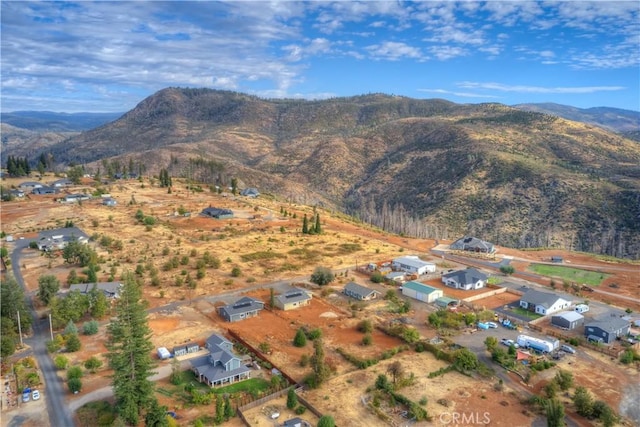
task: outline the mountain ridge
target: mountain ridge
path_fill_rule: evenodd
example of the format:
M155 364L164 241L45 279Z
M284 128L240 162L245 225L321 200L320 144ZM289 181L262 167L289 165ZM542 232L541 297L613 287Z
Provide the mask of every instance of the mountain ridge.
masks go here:
M46 149L62 164L84 164L93 169L107 167L106 159L126 165L128 159L144 163L152 175L167 167L173 175L195 179L207 185L227 185L232 177L289 201L323 205L346 212L391 231L425 237L445 238L470 233L503 246L521 247L554 246L634 258L640 257L640 145L623 136L544 113L525 111L500 104L457 104L443 100L421 100L382 94L372 94L318 101L262 99L241 93L203 89L168 88L150 96L114 122L84 132Z

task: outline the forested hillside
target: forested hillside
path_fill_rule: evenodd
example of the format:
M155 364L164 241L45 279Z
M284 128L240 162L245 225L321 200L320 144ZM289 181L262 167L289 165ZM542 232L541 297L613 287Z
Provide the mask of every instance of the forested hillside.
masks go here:
M524 111L498 104L456 104L442 100L421 100L378 94L318 101L262 99L244 94L209 90L168 88L148 98L115 122L83 133L46 149L59 162L81 164L92 170L122 168L131 163L144 164L145 173L156 174L164 167L173 175L200 181L206 185L228 185L233 176L243 185L253 186L286 200L330 206L395 232L440 238L469 233L501 245L521 247L554 246L634 258L640 257L640 144L613 132L542 113Z

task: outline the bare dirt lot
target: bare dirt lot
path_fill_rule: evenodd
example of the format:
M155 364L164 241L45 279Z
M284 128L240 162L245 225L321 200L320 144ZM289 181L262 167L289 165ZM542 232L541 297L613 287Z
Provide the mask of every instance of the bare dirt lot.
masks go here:
M139 181L122 181L103 187L119 203L114 207L103 206L99 199L73 204L58 203L50 196L30 196L27 200L2 203L0 213L1 229L15 238L35 239L39 230L61 228L69 221L92 237L91 243L101 258L99 281L107 281L111 274L118 280L125 271L139 270L145 296L150 308L161 308L148 316L155 346L171 347L189 341L203 342L211 333L232 330L256 347L265 342L271 347L269 358L298 381L310 372L298 364L303 355L312 353L311 343L301 349L291 345L296 331L301 326L322 329L329 363L336 371L326 387L303 394L321 411L334 415L339 425L380 425L381 421L367 406L367 390L390 361L384 361L366 370L357 370L334 350L339 347L359 357L373 357L403 343L376 330L372 334L373 346L362 346L362 334L355 327L363 317L385 322L391 317L384 301L366 303L353 319L349 303L339 295L323 297L315 290L311 306L287 312L263 310L259 317L232 324L224 323L206 297L250 290L247 294L268 301L268 290L253 289L277 281L295 281L308 277L317 265L343 270L412 253L433 260L428 251L436 245L435 241L394 236L346 219L332 212L319 210L324 232L320 235L301 234L302 216L314 216L314 208L273 200L244 198L186 191L183 183L177 182L172 192ZM453 372L429 380L425 375L446 365L429 354L401 353L391 358L402 362L407 371L416 374L416 383L402 392L415 399L428 398L426 408L434 418L433 425L445 425L447 413L457 409L490 413L491 425L519 426L530 425L534 418L519 404L517 387L495 392L492 382L475 380ZM548 260L552 256L563 256L566 265L601 270L612 275L598 288L614 294L594 293L589 298L603 298L638 312L640 305L630 300L616 299L615 294L637 298L640 294L639 267L635 264L605 262L594 257L565 251L520 251L499 247L499 254L513 257L512 265L524 272L530 263ZM67 265L58 253L48 257L35 250L28 249L22 252L21 267L29 292L36 292L40 275L55 274L66 289L66 279L73 268L82 274L78 266ZM620 369L616 362L602 360L598 370L610 373L611 377L587 376L592 359L584 361L584 380L595 390L608 390L637 378L637 372ZM68 355L74 364L104 352L104 325L101 332L93 337L82 336L82 351ZM109 385L108 370L104 367L83 379L83 393ZM223 220L202 217L198 214L208 206L232 209L235 218ZM424 338L434 336L437 332L424 326L427 311L415 309L407 317L420 324L419 329ZM498 307L512 301L513 294L502 294L474 302L488 308ZM435 279L433 285L442 286L450 297L468 297L476 293L451 290ZM147 227L135 218L138 209L156 222ZM200 265L206 251L218 260L218 265ZM605 396L614 408L624 396L613 392ZM396 424L408 422L398 413L389 413ZM88 186L68 190L75 193L95 190ZM360 283L367 283L367 278L350 272ZM195 279L195 288L186 286L187 278ZM21 180L6 180L3 185L17 185ZM336 291L351 278L341 277ZM178 259L178 266L168 266L173 259ZM449 407L436 403L444 398ZM197 408L190 419L197 418ZM598 380L607 386L600 389ZM13 244L4 242L11 251Z

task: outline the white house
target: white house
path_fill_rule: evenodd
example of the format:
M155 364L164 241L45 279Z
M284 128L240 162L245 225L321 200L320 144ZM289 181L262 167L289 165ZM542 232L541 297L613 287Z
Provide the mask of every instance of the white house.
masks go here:
M479 289L485 287L488 279L488 276L474 268L467 268L469 269L459 270L443 275L441 280L446 285L458 289L468 290Z
M548 293L530 289L520 298L520 307L521 307L538 314L545 315L551 314L568 308L571 306L571 301L566 300L552 293Z
M420 275L428 273L432 273L436 271L436 265L433 263L426 262L422 260L417 256L405 256L394 259L392 262L392 268L397 271L402 271L410 273L414 273Z

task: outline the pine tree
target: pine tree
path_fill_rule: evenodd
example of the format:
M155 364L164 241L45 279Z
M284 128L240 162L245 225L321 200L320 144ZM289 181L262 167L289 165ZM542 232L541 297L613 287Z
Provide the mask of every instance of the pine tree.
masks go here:
M157 403L153 393L153 383L148 379L152 374L153 363L151 357L153 347L150 338L152 332L148 325L145 309L146 305L141 299L141 291L135 280L134 275L128 271L124 276L121 294L116 306L116 317L107 327L108 335L106 345L108 350L107 359L114 372L112 379L113 388L116 401L115 405L118 413L126 422L132 425L137 425L142 411L152 409Z
M321 233L321 228L320 215L318 214L316 214L316 218L314 230L316 235Z
M297 393L296 395L295 390L293 387L289 389L287 396L287 400L286 404L287 408L291 409L291 410L295 409L298 404Z
M309 232L309 228L307 215L305 214L303 218L303 222L302 231L303 234L308 234Z
M214 422L217 424L221 424L224 420L224 400L218 395L216 395L216 409L214 418Z
M314 376L315 386L319 386L325 381L327 380L330 374L330 368L326 365L323 343L322 339L319 338L314 341L314 353L311 359L311 364L313 371Z

